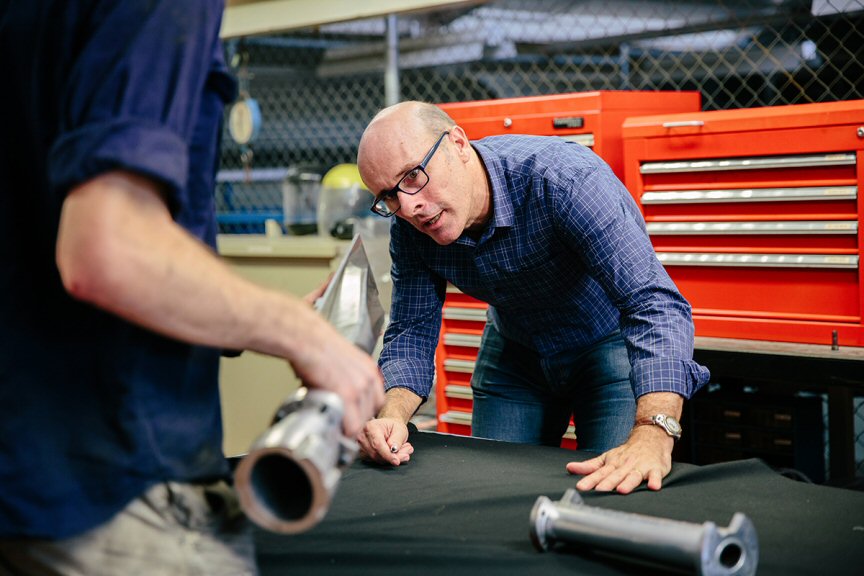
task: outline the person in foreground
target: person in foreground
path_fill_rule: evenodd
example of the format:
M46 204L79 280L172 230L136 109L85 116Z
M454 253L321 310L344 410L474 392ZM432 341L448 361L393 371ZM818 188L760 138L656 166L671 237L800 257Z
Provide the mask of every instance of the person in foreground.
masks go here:
M629 493L647 480L648 488L658 490L671 468L671 456L684 400L708 381L709 371L692 360L694 334L690 308L656 258L636 202L606 164L588 148L558 138L516 135L494 136L470 143L463 129L434 104L407 101L380 111L365 129L358 150L358 163L362 178L374 196L373 212L396 217L391 229L393 295L391 317L379 362L385 377L386 405L357 438L366 458L395 465L408 461L413 451L405 425L430 392L434 374L434 360L447 282L490 305L472 380L473 400L472 435L515 442L558 445L573 414L579 448L600 454L592 460L568 463L567 471L583 476L576 488Z
M222 428L217 373L221 350L251 350L286 359L307 386L335 391L345 402L344 432L355 436L384 403L383 380L374 360L342 337L303 300L253 285L230 271L215 255L214 187L223 104L235 96L235 84L227 73L218 34L223 7L222 0L88 1L30 0L0 3L0 63L10 82L0 94L0 106L10 111L0 135L0 333L0 575L236 575L257 573L251 534L227 481L231 473L222 452Z

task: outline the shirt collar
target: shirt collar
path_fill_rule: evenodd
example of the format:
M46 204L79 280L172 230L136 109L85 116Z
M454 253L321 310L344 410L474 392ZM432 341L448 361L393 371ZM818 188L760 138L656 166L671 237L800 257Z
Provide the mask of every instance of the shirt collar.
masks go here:
M505 171L498 156L480 141L471 142L485 168L491 189L492 201L491 205L492 217L489 223L480 238L481 242L490 237L496 228L508 228L514 225L514 211L511 197L508 192L506 184ZM459 240L471 238L467 233L463 233Z

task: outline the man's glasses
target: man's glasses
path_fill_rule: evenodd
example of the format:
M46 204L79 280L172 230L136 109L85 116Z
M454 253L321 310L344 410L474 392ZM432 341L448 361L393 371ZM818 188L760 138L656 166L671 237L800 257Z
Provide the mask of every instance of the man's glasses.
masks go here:
M420 163L406 173L392 189L381 193L376 196L371 207L372 212L384 217L393 216L401 207L398 196L399 192L411 195L417 194L429 183L429 177L425 170L426 167L449 131L444 131Z

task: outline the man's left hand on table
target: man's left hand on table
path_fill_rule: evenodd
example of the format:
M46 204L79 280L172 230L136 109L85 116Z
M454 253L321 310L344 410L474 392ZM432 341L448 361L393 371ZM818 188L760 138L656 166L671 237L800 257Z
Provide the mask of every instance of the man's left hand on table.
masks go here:
M567 471L572 474L585 476L575 485L578 490L616 491L627 495L647 480L648 489L657 490L661 488L663 478L670 472L672 462L671 457L674 440L657 427L640 426L635 428L625 443L594 458L581 462L569 462L566 467Z

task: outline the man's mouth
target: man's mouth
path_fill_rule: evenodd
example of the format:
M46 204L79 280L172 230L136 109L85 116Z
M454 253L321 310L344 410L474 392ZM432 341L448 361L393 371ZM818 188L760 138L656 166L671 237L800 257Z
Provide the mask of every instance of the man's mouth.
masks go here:
M428 220L424 223L424 226L433 226L440 220L441 216L444 212L442 211L432 218Z

